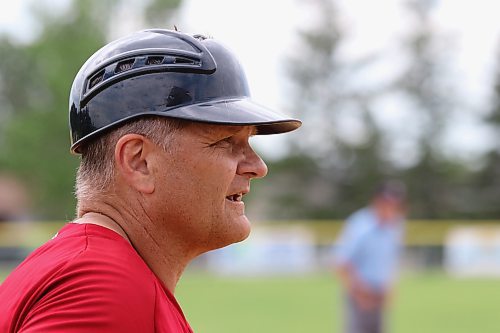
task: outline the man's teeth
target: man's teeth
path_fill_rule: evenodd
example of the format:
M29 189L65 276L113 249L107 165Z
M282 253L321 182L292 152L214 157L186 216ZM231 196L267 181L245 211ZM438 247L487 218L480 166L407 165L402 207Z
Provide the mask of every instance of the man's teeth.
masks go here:
M240 202L242 199L242 194L234 194L227 197L230 201Z

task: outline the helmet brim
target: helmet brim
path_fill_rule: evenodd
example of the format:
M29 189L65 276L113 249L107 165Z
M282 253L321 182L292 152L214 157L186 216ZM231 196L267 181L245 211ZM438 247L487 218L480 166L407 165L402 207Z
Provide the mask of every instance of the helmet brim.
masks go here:
M248 97L243 99L228 99L188 105L169 110L163 113L166 116L199 122L215 124L241 126L252 125L256 126L258 135L275 134L290 132L300 127L302 123L300 120L288 117L272 110L253 101Z
M96 130L75 142L71 147L71 152L78 154L81 144L97 134L108 131L126 122L139 118L147 116L160 116L181 119L195 122L221 125L240 126L256 126L256 135L264 135L285 133L295 130L301 126L302 122L297 119L291 118L272 110L253 101L249 98L238 99L226 99L186 105L162 111L158 110L147 112L140 112L111 123Z

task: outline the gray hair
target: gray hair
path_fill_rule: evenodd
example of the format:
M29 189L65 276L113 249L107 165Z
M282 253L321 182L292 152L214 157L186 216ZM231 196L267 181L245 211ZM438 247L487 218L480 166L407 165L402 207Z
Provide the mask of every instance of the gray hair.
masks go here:
M78 203L107 195L112 188L115 176L114 159L114 152L117 141L124 135L133 133L143 135L168 152L172 135L178 130L185 126L186 122L182 120L166 117L144 117L139 119L129 122L101 136L90 142L81 148L81 159L76 178L75 193Z

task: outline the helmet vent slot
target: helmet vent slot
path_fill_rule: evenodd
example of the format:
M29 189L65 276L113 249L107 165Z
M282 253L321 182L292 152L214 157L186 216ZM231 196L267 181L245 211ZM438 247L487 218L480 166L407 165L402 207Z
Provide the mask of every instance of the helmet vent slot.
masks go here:
M177 64L195 64L195 61L192 59L181 57L175 57L174 63Z
M122 61L118 63L115 70L115 74L117 74L131 69L132 68L135 61L134 57L133 59L130 59Z
M103 77L104 77L105 70L103 69L92 77L89 81L89 89L95 86L99 83L103 81Z
M146 62L146 65L159 65L163 63L164 59L164 57L162 56L151 56L150 58L149 56Z

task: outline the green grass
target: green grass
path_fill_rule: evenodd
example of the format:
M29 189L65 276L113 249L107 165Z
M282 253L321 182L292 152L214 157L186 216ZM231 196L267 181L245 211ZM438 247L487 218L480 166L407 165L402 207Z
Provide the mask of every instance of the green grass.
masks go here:
M328 275L294 278L233 279L188 275L181 281L176 294L195 332L216 333L237 332L241 333L270 332L298 333L319 332L341 332L340 292L334 280ZM398 293L394 296L390 320L391 332L402 333L500 333L500 321L498 317L500 310L500 281L475 279L462 280L450 278L441 273L409 275L402 278L398 287Z
M195 332L208 333L245 333L268 332L278 333L341 332L340 291L334 279L326 274L302 277L246 278L223 278L188 272L182 279L177 289L176 295ZM393 300L390 324L393 333L500 333L500 280L488 279L453 279L442 273L427 273L425 274L407 274L402 277ZM0 282L6 274L0 270Z
M428 333L439 332L468 333L476 332L487 333L500 332L500 321L498 317L500 310L500 279L453 279L441 274L426 274L422 275L407 276L402 280L398 289L399 293L396 298L392 314L394 332L402 332L406 333L417 332L424 332Z
M176 295L195 332L212 333L236 332L240 333L249 332L284 332L289 333L332 332L338 315L334 312L335 288L331 279L326 276L320 276L296 278L252 278L238 279L206 277L187 275L179 285Z

